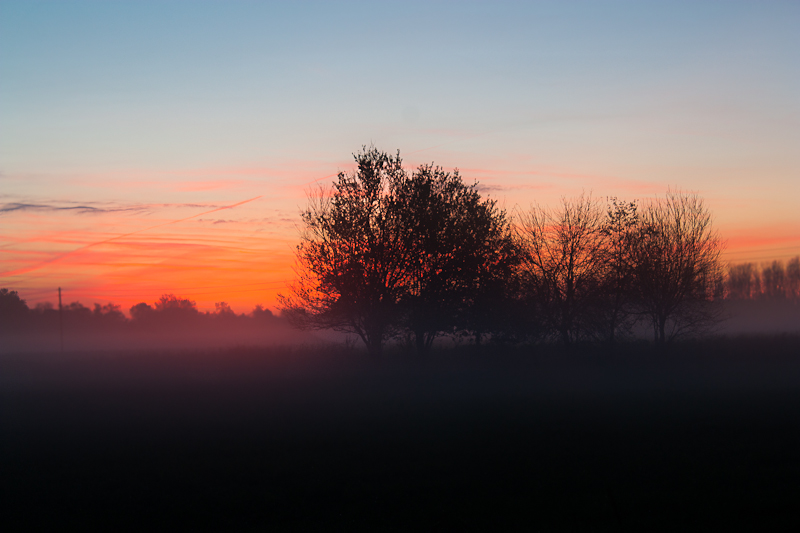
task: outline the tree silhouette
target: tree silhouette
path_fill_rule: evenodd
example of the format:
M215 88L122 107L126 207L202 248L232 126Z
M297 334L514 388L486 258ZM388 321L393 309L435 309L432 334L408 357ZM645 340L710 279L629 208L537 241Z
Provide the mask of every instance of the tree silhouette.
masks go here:
M480 345L485 334L490 334L493 340L505 340L516 335L519 331L520 318L524 315L515 296L519 293L517 271L522 256L509 222L501 211L492 224L487 226L487 231L482 241L483 246L477 248L480 253L473 256L476 268L473 288L463 302L463 307L459 316L459 327L473 334L476 344Z
M712 225L711 215L698 195L669 191L665 198L653 201L644 208L632 250L636 275L636 296L642 312L651 322L656 343L663 344L680 335L700 332L713 324L719 314L713 300L721 295L721 268L719 260L722 244Z
M418 354L426 354L437 335L463 327L479 327L473 307L485 303L480 299L504 276L513 257L513 244L504 212L498 209L494 201L481 199L476 185L466 186L457 171L450 173L433 165L423 165L409 175L403 168L399 154L390 156L371 146L354 155L358 170L352 173L339 172L333 191L321 189L310 196L308 208L302 212L304 226L297 252L297 278L288 296L280 295L282 308L295 324L307 328L328 328L358 334L372 355L380 354L384 342L405 328L412 334Z
M786 288L786 274L783 263L777 260L771 262L763 265L761 275L763 296L768 299L780 299L786 297L787 293Z
M527 298L532 299L539 316L563 344L569 344L591 332L592 307L598 296L602 278L604 246L603 229L603 214L597 202L588 195L582 195L574 200L563 199L559 210L550 210L536 205L526 213L520 214L517 233L523 253L522 264L523 289Z
M25 300L20 298L18 292L16 291L5 288L0 288L0 316L9 319L14 316L22 315L28 312L28 307Z
M436 337L443 332L453 332L460 326L475 330L478 340L482 326L479 313L489 311L491 307L488 291L499 289L498 282L509 272L513 244L504 212L498 209L494 200L482 199L475 184L468 186L464 184L457 170L450 173L432 165L422 165L407 179L402 180L392 199L405 235L403 247L411 252L407 282L402 299L404 323L414 336L416 349L419 354L427 353Z
M765 299L770 300L786 298L792 300L800 298L800 256L796 256L788 261L785 266L783 262L778 260L762 263L760 269L755 263L745 263L728 265L725 281L725 296L730 299Z
M600 256L595 260L602 262L602 277L599 298L596 306L597 318L597 329L601 337L613 345L621 334L628 335L635 321L635 300L631 297L635 275L634 257L632 252L639 220L637 202L626 202L611 198L607 208L606 217L601 229L604 242Z
M753 299L760 296L761 291L760 274L756 267L753 263L745 263L741 264L728 266L728 274L726 282L726 297L732 299Z
M232 309L229 304L223 301L224 302L217 302L213 305L215 305L215 314L219 316L224 316L226 317L235 316L235 312Z
M155 308L157 311L178 313L182 312L197 313L196 302L188 299L180 298L172 294L163 294L155 304Z
M796 256L788 261L786 269L786 288L787 298L796 299L800 298L800 257Z
M392 201L393 193L406 177L399 154L391 156L372 147L364 147L361 152L353 154L358 168L352 173L339 172L333 191L321 189L309 197L309 207L301 213L304 227L296 253L298 277L289 295L279 295L281 307L293 323L304 328L327 328L358 334L372 356L381 354L383 342L395 333L399 316L399 302L404 293L409 275L410 251L405 248L407 240Z
M20 298L17 291L6 289L8 288L0 288L0 336L4 337L21 327L29 316L29 309L24 299Z

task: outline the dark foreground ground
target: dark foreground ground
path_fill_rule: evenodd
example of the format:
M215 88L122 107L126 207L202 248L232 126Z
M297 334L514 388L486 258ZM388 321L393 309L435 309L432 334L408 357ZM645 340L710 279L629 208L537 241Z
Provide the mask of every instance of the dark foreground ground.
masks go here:
M799 531L800 520L800 338L728 339L677 346L664 353L642 345L607 354L591 350L529 354L463 349L439 353L430 361L387 360L371 363L352 353L310 353L299 350L235 350L200 353L128 353L9 355L0 357L0 513L3 531L32 530L39 525L109 530L186 529L305 531L366 527L386 531L424 530L621 531L738 529Z

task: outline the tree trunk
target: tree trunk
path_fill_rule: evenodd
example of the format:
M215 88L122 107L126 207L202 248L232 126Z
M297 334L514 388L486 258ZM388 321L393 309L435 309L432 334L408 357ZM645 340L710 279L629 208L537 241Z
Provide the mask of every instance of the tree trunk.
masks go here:
M655 339L655 343L659 345L664 345L666 342L666 325L667 317L662 316L658 316L653 322L654 326Z
M416 351L418 356L423 356L427 355L428 351L428 347L426 341L426 337L424 329L414 329L415 339L415 343Z
M383 337L382 333L373 331L371 332L367 332L363 339L367 347L368 353L371 358L375 359L379 358L382 352L383 344Z
M560 329L560 335L562 344L566 346L570 344L570 340L569 329L567 326L562 324L561 328Z
M655 344L659 344L659 327L657 318L653 315L651 315L654 337L654 342Z

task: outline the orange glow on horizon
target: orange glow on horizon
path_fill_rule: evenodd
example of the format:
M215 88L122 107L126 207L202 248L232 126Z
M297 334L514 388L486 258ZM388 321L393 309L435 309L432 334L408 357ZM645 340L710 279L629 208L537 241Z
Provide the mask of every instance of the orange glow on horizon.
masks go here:
M116 303L126 312L140 301L151 304L166 292L196 301L200 311L213 311L215 303L225 301L237 312L250 312L256 304L276 309L278 293L285 293L294 278L294 250L298 242L299 212L306 203L305 195L317 186L330 187L339 170L352 170L352 162L334 166L313 161L295 165L231 167L177 171L120 172L111 177L87 176L70 178L70 183L86 191L99 190L104 198L111 189L131 203L108 201L80 204L56 200L15 204L0 217L0 286L15 290L31 305L56 299L57 286L63 289L65 303L79 301L85 305ZM513 213L515 203L522 209L534 202L554 206L561 196L569 197L584 190L601 199L607 193L619 193L622 198L644 199L665 193L667 186L602 174L593 175L566 168L521 165L519 169L492 170L479 161L459 171L467 184L478 180L482 191L494 198L508 196L507 212ZM795 227L777 224L761 227L735 227L729 221L727 226L716 226L726 244L722 260L731 263L785 260L800 254L800 234ZM405 160L408 171L416 167L413 161ZM737 212L722 202L728 214Z
M226 301L236 312L250 312L256 304L275 308L278 293L283 292L293 276L293 249L296 239L294 221L263 208L256 197L222 206L198 211L196 207L160 206L154 209L156 216L115 212L81 215L57 210L46 213L22 210L4 214L5 222L21 229L12 236L4 236L0 256L0 286L16 290L30 305L53 300L56 288L63 287L65 303L79 301L85 305L115 303L125 311L139 302L152 303L166 292L197 301L199 310L213 310L216 302Z
M286 224L271 231L255 231L251 224L233 221L221 224L203 223L177 225L157 224L151 231L129 232L125 237L104 239L102 234L78 230L46 231L36 237L19 239L3 249L0 265L5 271L0 285L19 291L31 306L44 301L54 302L57 286L63 287L65 303L79 301L85 305L116 303L127 313L131 306L141 302L152 304L163 294L168 293L195 300L200 311L213 311L215 303L225 301L237 312L250 312L257 303L275 310L279 293L285 293L295 276L293 250L298 241L297 229ZM794 257L800 250L800 235L759 237L756 230L729 238L722 259L730 263L757 262ZM55 253L57 260L47 259ZM101 242L89 242L99 237Z

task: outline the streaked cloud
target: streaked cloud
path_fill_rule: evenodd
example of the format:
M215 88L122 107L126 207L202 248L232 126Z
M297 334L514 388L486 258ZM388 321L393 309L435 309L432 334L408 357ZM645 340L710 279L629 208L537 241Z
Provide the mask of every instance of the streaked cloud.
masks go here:
M123 212L139 212L147 210L148 206L109 207L101 207L94 205L79 204L75 205L65 205L54 203L38 203L8 202L10 203L0 204L0 213L5 213L17 211L72 211L82 214Z

